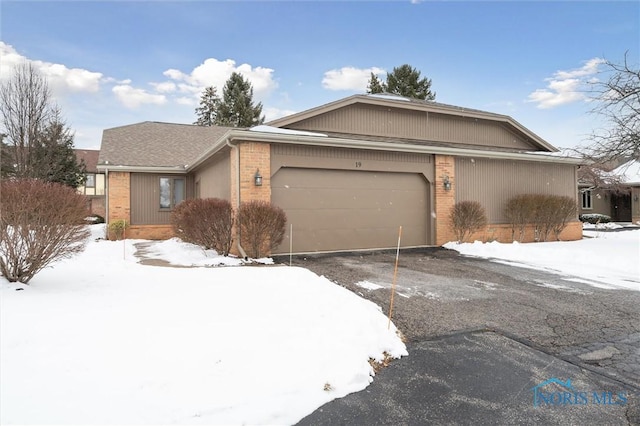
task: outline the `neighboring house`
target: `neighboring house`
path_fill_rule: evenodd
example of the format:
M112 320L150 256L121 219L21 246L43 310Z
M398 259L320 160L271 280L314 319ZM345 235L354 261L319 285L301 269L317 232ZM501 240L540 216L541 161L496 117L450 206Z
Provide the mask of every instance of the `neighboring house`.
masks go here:
M125 219L130 223L128 237L162 239L174 235L169 222L172 208L183 199L191 197L216 197L230 200L235 207L247 200L267 200L284 209L288 219L285 241L274 253L289 252L290 240L295 253L385 248L397 245L399 225L403 227L401 247L439 245L454 239L448 214L456 202L464 200L478 201L485 207L490 225L475 238L510 241L511 231L502 210L509 197L525 193L546 193L572 197L577 201L577 160L552 155L558 150L509 116L389 95L355 95L249 129L239 129L147 122L104 130L98 169L107 174L107 220ZM576 217L560 236L567 240L582 238L582 228Z
M92 150L74 149L77 160L84 162L86 169L85 181L84 185L78 187L78 192L87 196L89 208L92 214L96 214L105 217L106 215L106 198L105 193L106 183L105 174L97 169L98 161L100 150Z
M594 188L588 183L579 182L580 194L580 214L601 214L609 216L613 222L627 222L640 223L640 160L629 160L606 174L616 183L609 186Z

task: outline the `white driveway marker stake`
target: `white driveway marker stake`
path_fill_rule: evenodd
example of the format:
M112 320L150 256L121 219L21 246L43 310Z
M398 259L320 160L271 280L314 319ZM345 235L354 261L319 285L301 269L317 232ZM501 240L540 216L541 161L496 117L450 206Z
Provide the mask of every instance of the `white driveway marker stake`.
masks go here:
M399 251L402 232L402 226L400 226L399 229L398 243L397 248L393 279L389 313L388 325L388 329L390 329L391 320L392 316L393 308L394 297L396 282L397 273L399 256Z
M292 266L292 240L293 226L294 225L290 224L290 266Z

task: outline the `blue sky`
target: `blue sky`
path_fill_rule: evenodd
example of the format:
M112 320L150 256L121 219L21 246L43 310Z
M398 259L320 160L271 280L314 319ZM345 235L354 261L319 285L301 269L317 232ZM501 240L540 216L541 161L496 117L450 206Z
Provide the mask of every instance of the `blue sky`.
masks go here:
M370 71L381 74L407 62L432 80L438 102L508 114L558 148L579 145L598 123L588 112L594 104L585 101L585 81L601 77L601 58L619 62L627 51L630 63L638 64L640 53L640 2L532 1L469 2L393 1L364 2L322 1L311 2L117 1L2 1L0 5L0 81L9 77L13 66L23 60L33 61L49 79L51 89L68 123L76 132L76 148L99 148L102 129L148 120L187 123L195 121L194 111L203 88L212 84L220 89L232 71L239 71L253 83L256 100L263 102L268 120L365 91Z

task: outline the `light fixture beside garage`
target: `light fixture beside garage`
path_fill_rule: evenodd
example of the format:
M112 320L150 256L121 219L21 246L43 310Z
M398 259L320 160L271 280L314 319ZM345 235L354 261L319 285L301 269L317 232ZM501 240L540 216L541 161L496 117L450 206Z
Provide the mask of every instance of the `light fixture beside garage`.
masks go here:
M259 169L257 169L255 174L254 176L254 180L255 186L262 186L262 177L259 171Z
M451 190L451 183L448 175L445 175L441 178L443 178L443 185L445 190L447 191Z

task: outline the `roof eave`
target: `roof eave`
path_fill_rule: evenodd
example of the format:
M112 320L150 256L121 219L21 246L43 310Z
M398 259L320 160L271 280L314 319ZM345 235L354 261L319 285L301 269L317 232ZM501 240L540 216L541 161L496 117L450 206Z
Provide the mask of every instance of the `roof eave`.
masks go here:
M570 164L578 165L584 163L583 159L545 155L541 153L532 153L497 151L490 151L478 149L460 148L407 144L401 144L389 142L381 142L343 138L277 134L243 130L230 130L216 145L224 145L226 141L235 139L239 140L260 142L281 143L339 148L365 149L381 151L390 151L412 153L435 154L482 158L505 159ZM210 150L209 156L216 151Z
M96 167L99 171L120 172L133 172L148 173L171 174L187 174L187 169L183 166L136 166L128 165L106 164L100 164Z

